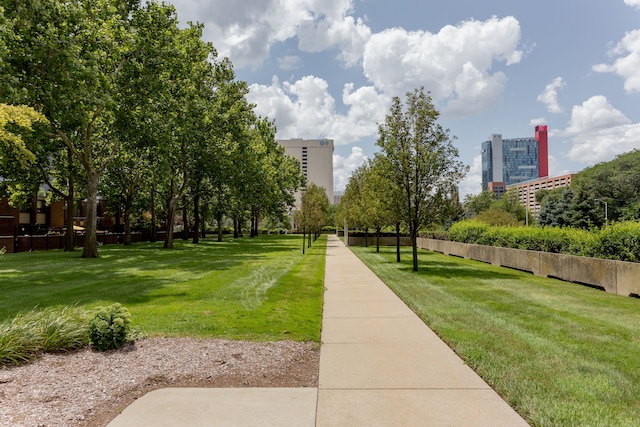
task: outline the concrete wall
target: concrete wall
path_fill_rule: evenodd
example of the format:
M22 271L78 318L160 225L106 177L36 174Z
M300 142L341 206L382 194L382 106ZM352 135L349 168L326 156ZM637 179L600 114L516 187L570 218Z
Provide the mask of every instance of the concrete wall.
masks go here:
M366 246L366 237L361 237L349 236L349 245L354 246ZM396 246L396 237L380 237L380 246ZM401 246L411 246L411 241L410 237L401 237L400 242ZM375 234L368 236L368 246L376 246L376 238Z
M417 243L420 248L455 256L486 262L491 264L530 272L536 275L550 277L600 288L612 293L625 296L640 296L640 263L636 263L533 251L487 246L420 238Z

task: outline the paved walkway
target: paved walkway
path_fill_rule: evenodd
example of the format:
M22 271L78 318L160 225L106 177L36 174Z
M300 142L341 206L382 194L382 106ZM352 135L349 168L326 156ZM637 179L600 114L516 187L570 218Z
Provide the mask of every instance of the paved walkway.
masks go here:
M447 346L335 236L329 236L327 249L322 339L318 388L300 389L248 389L165 389L151 392L135 402L110 423L108 427L175 426L294 426L298 427L387 426L475 426L507 427L527 426L526 422L511 408Z

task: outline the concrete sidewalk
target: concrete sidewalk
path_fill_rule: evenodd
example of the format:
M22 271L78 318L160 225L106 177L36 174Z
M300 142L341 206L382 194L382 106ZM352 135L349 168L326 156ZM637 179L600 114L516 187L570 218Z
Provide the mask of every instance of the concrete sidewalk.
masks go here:
M311 426L323 427L360 426L527 426L526 422L511 408L447 346L335 236L328 236L322 338L318 388L302 389L166 389L154 391L137 400L110 423L108 427L157 426Z
M526 422L508 405L434 333L335 236L330 236L327 251L322 339L316 426L527 426Z

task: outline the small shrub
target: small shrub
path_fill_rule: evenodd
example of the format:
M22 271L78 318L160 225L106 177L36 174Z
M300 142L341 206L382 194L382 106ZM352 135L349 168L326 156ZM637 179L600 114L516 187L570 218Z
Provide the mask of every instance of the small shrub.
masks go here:
M117 303L110 306L98 308L89 323L89 336L93 347L100 351L119 348L128 341L131 329L131 322L129 310Z

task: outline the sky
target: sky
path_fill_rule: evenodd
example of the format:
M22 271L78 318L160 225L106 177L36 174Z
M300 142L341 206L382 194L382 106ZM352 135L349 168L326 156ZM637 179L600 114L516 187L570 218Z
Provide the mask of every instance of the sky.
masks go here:
M549 131L550 176L577 171L640 147L640 0L551 0L525 1L503 0L394 0L168 0L176 7L179 21L204 23L204 40L212 42L221 57L229 57L239 79L249 83L249 98L258 114L276 121L278 139L301 138L310 139L329 138L334 140L334 191L343 190L353 170L377 152L378 125L385 120L392 98L421 87L430 92L440 114L439 123L450 130L463 162L471 167L460 187L461 196L481 192L481 143L500 133L504 138L533 137L536 124L547 124Z

